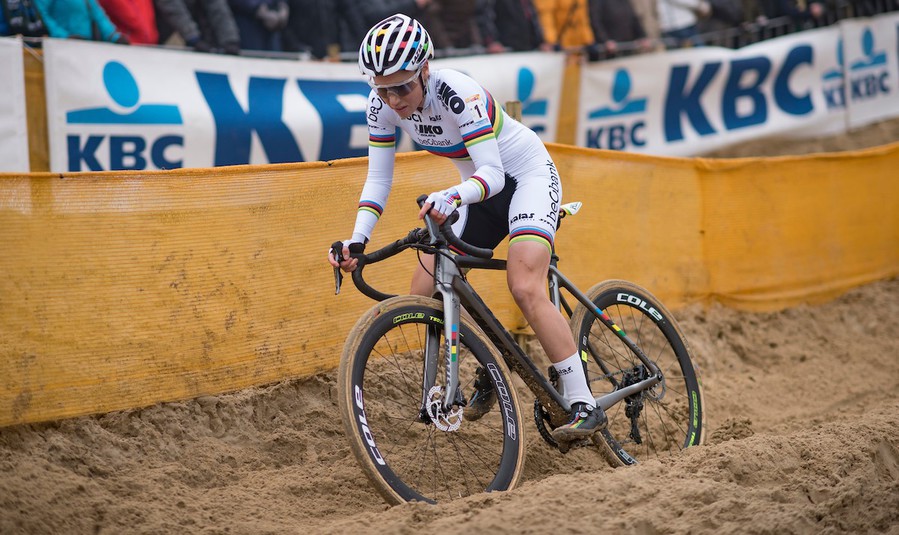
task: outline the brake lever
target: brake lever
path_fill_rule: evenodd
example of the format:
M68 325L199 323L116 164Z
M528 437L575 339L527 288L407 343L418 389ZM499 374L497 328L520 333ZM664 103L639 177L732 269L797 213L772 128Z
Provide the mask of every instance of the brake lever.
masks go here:
M343 242L337 241L332 244L331 248L331 252L339 265L344 259L342 254L343 246ZM335 288L335 295L339 294L343 279L343 275L339 266L334 268Z

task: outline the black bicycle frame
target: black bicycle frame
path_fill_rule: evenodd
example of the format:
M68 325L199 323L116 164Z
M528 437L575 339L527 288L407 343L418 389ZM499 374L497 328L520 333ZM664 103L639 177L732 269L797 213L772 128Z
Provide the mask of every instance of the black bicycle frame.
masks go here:
M438 292L443 294L447 334L447 378L444 402L447 408L454 399L458 381L458 362L449 358L451 321L459 321L458 306L463 306L499 350L507 364L519 375L549 413L553 425L563 425L569 418L570 406L523 350L459 271L448 267L451 263L458 268L506 270L506 260L484 259L468 256L456 256L453 261L439 253L435 259L435 277L438 281ZM556 267L555 257L549 269L548 281L553 301L556 306L561 306L564 300L559 289L564 288L569 292L609 329L619 337L634 354L651 372L650 377L639 382L604 395L596 399L596 405L606 410L627 397L652 387L661 382L661 374L658 368L620 328L566 277ZM436 362L434 358L425 358L425 368L423 402L436 379ZM439 289L442 270L451 269L451 291L447 288ZM436 357L436 344L430 344L430 357Z

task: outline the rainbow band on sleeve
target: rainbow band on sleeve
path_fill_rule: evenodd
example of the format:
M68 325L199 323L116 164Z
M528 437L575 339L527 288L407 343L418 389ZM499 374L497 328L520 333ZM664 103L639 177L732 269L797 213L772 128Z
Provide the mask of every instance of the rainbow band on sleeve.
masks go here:
M361 200L358 206L358 212L367 212L372 213L375 217L379 219L383 212L383 207L377 203L373 201L367 200Z
M467 149L477 144L490 139L495 139L495 134L492 125L488 124L463 136L463 142L466 148Z
M395 134L382 135L378 135L370 133L369 138L369 146L375 147L386 148L390 148L395 146L396 138Z
M489 186L485 180L480 177L476 175L472 175L466 182L474 183L478 188L480 192L480 197L477 202L482 201L490 197L491 194Z
M518 242L533 241L545 245L552 253L553 241L552 236L544 230L534 227L523 227L514 230L510 235L510 245Z

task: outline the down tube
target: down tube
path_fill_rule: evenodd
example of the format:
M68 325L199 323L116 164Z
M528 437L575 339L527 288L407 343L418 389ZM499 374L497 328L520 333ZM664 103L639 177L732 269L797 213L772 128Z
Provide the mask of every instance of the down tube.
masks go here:
M530 385L536 383L540 389L544 390L558 407L562 408L566 415L570 410L570 405L556 390L523 352L507 330L502 325L467 281L458 276L453 279L453 287L462 303L472 316L476 323L482 327L487 335L507 359L511 355L516 360L507 363L521 375L523 380Z

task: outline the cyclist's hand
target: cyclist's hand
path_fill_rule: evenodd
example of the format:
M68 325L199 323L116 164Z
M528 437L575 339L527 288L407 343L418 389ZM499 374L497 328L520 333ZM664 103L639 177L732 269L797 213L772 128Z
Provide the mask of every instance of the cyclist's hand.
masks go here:
M419 214L419 219L423 219L425 215L429 215L438 225L443 223L450 214L455 211L461 201L458 193L454 187L450 189L433 193L429 195L422 207Z
M351 272L356 269L359 260L350 257L349 244L354 242L351 240L343 240L342 258L339 262L330 247L328 251L328 260L332 267L341 269L346 272Z

